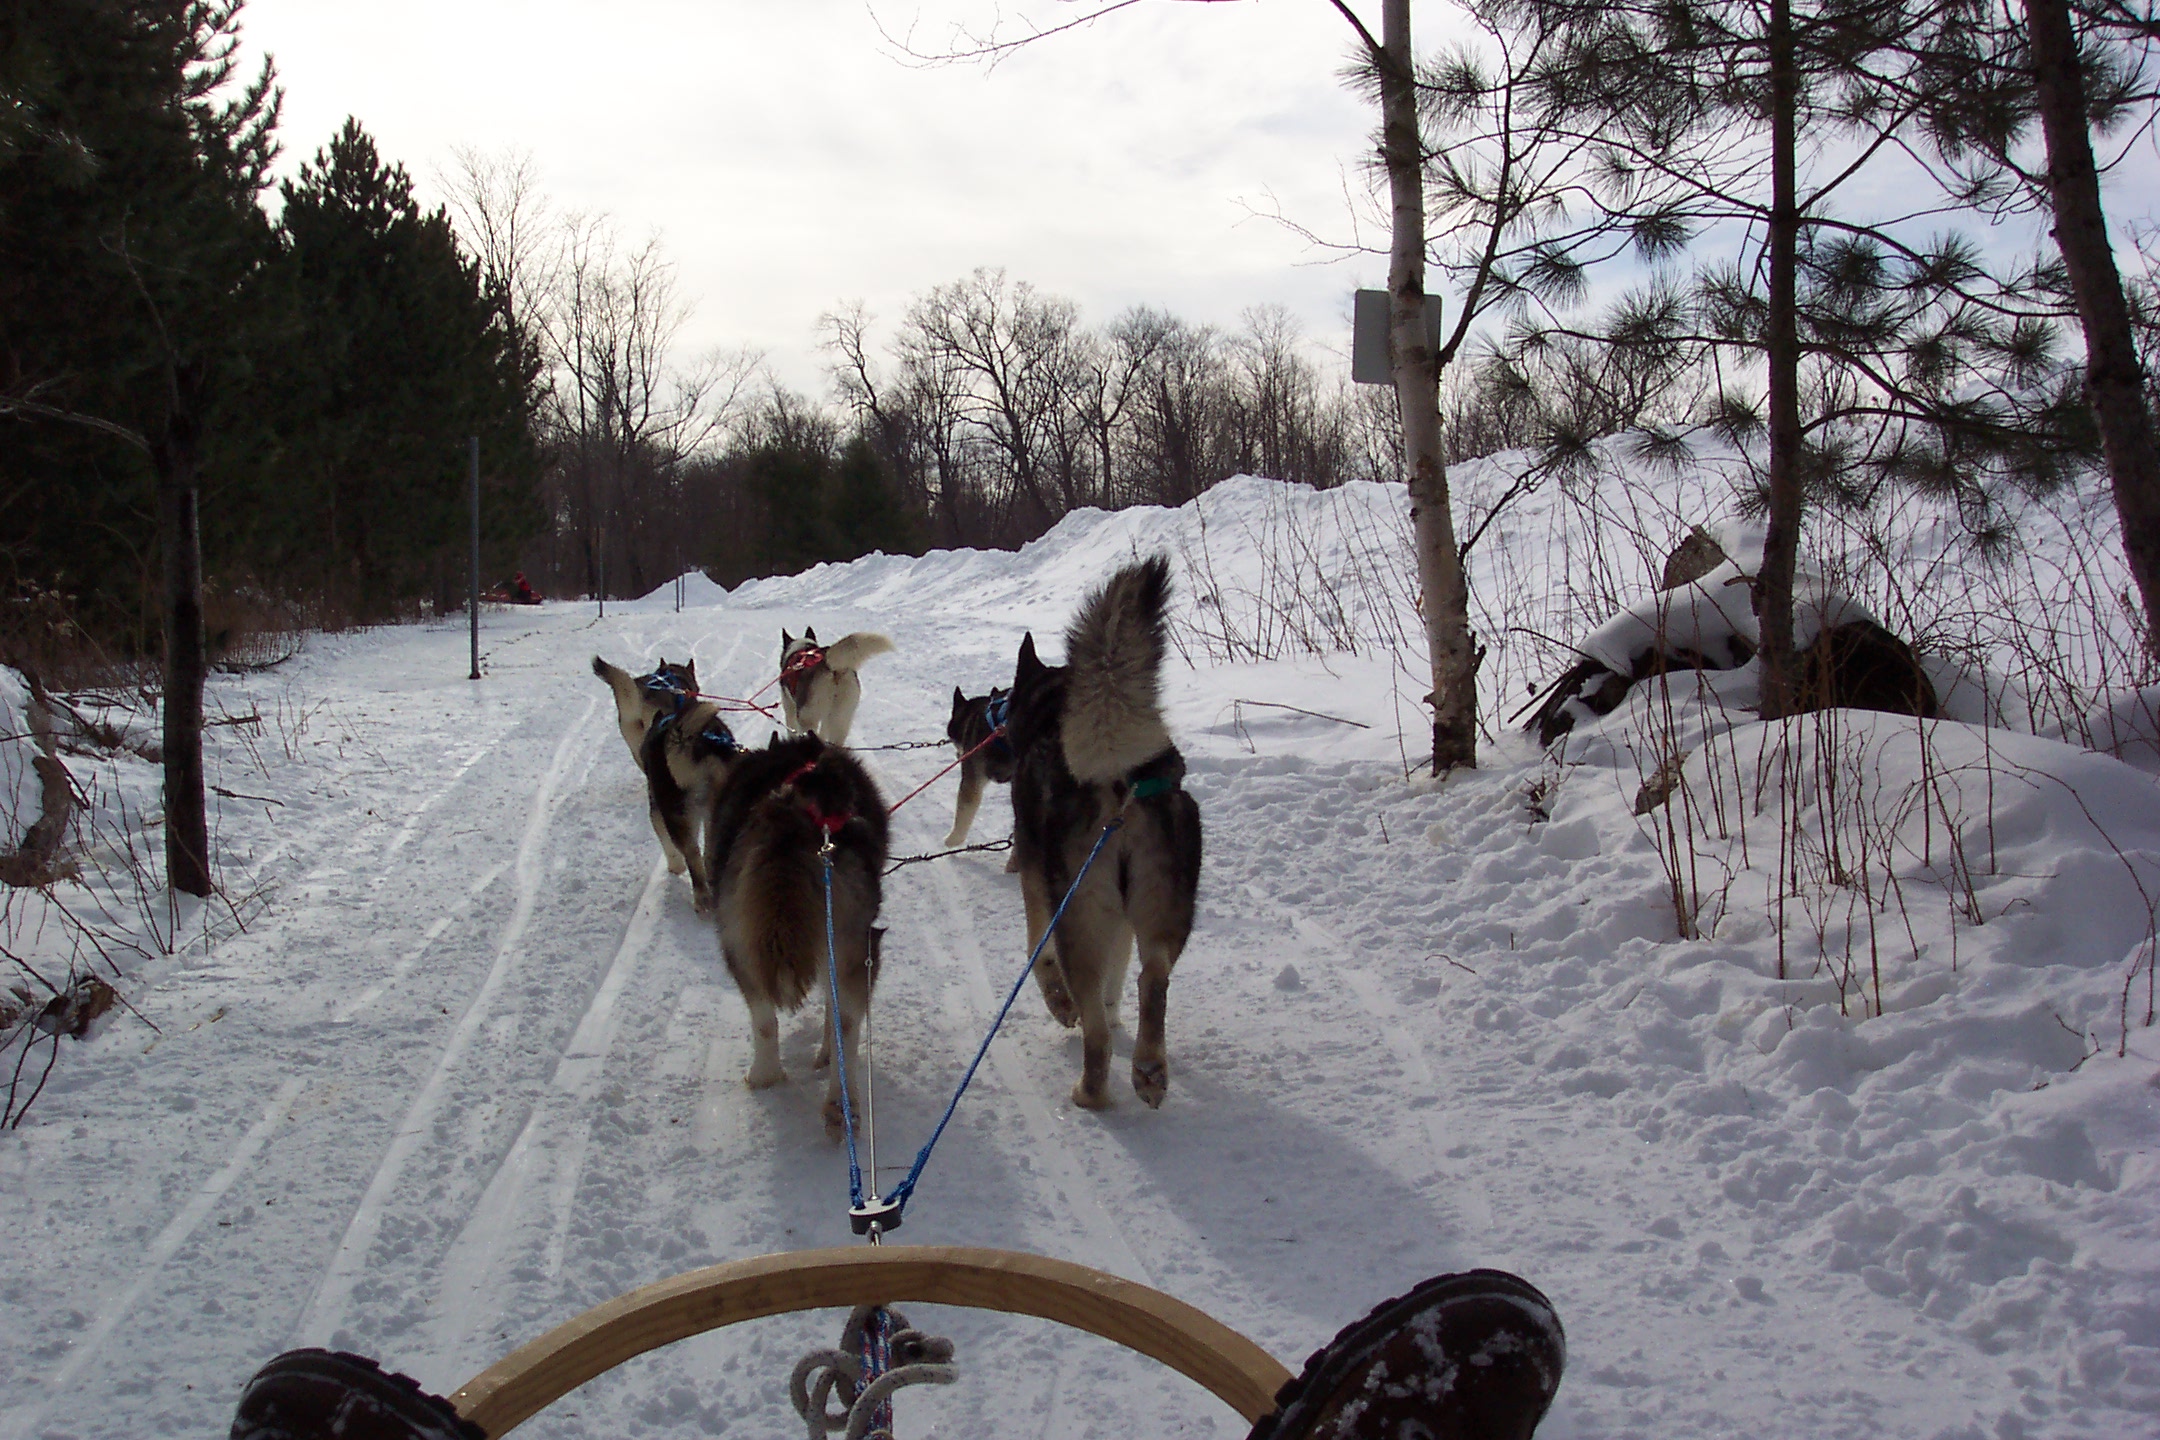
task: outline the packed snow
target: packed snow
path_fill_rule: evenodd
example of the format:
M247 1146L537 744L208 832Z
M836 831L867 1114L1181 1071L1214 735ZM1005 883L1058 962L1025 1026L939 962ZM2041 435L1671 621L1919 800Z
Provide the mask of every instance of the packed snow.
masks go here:
M889 633L898 650L868 665L854 742L895 797L949 760L939 741L953 689L1006 683L1024 630L1051 651L1082 594L1133 554L1170 553L1180 586L1167 703L1208 833L1200 918L1169 993L1170 1098L1151 1112L1113 1075L1114 1110L1074 1109L1079 1044L1027 991L935 1155L894 1244L990 1244L1078 1261L1166 1290L1248 1335L1293 1368L1339 1328L1429 1273L1487 1264L1518 1272L1550 1294L1568 1330L1569 1370L1541 1437L1979 1437L2160 1435L2160 1029L2148 1028L2160 846L2151 689L2046 722L1976 652L1934 661L2020 723L1991 727L1848 711L1777 726L1752 715L1753 667L1652 682L1545 754L1502 722L1536 680L1574 658L1519 631L1575 644L1648 589L1641 562L1588 551L1559 486L1530 487L1472 551L1492 724L1477 771L1427 779L1403 491L1313 491L1244 478L1179 509L1079 513L1023 551L876 557L722 590L699 577L628 604L553 603L484 615L484 680L468 681L464 620L320 638L278 671L213 681L209 738L222 899L142 907L126 878L154 865L157 770L133 755L69 758L94 803L82 883L10 896L3 943L40 967L105 966L48 907L63 902L103 935L127 1002L80 1043L14 1035L0 1062L37 1101L0 1141L0 1440L223 1433L243 1381L273 1353L306 1343L361 1350L445 1393L537 1334L635 1286L722 1260L850 1242L844 1152L822 1134L814 1012L783 1026L786 1086L747 1091L748 1021L684 881L666 874L592 654L635 668L693 655L708 691L747 695L774 674L781 628ZM880 1176L903 1173L1025 957L1019 888L991 851L910 864L889 879L874 1036ZM902 1435L1243 1435L1247 1425L1192 1383L1080 1331L983 1312L912 1306L910 1320L957 1342L960 1384L901 1394ZM784 1387L796 1358L838 1336L838 1311L737 1325L630 1361L526 1423L534 1437L799 1433ZM1733 512L1730 469L1707 464L1626 523L1657 544ZM952 776L895 814L895 854L933 851L951 823ZM1511 483L1505 459L1456 472L1466 511ZM20 833L26 746L0 742ZM1004 835L1003 792L992 790L972 839ZM1844 581L1895 629L1914 611ZM14 738L23 695L0 686Z

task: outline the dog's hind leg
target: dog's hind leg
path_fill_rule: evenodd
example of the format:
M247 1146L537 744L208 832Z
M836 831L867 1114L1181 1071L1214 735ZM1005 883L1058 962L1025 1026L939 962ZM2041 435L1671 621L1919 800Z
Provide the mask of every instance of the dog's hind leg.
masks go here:
M823 1119L829 1139L843 1138L846 1121L841 1102L842 1084L840 1064L845 1066L850 1103L860 1112L865 1079L861 1059L861 1030L869 1005L870 987L867 959L867 929L857 939L840 941L839 999L840 1063L829 1073ZM828 1000L826 1024L826 1044L829 1049L833 1025Z
M698 843L697 826L687 803L679 807L654 807L655 827L662 831L662 844L668 855L671 872L679 874L687 870L693 885L694 906L699 914L709 914L713 907L713 895L704 855Z
M770 998L745 986L742 994L750 1013L753 1045L753 1060L744 1082L751 1089L764 1089L780 1084L787 1078L780 1057L778 1038L779 1024L778 1013Z
M1114 1029L1118 1027L1123 994L1133 952L1132 940L1129 933L1121 943L1113 947L1113 952L1106 957L1102 981L1103 999L1110 1026Z
M687 865L685 854L678 846L670 833L670 828L659 807L655 805L649 807L649 814L654 831L662 848L670 874L680 875L686 873Z
M1189 798L1180 793L1168 804L1136 816L1126 838L1127 883L1123 909L1137 939L1140 962L1138 1029L1134 1046L1132 1076L1135 1093L1151 1107L1160 1107L1168 1088L1165 1029L1169 979L1192 930L1200 862L1200 829L1198 811Z
M821 737L829 744L846 745L861 698L861 684L859 676L854 671L842 671L830 675L831 698L824 722L819 728Z
M1076 1001L1083 1038L1083 1069L1071 1095L1074 1104L1089 1109L1106 1109L1113 1103L1107 1088L1111 1043L1109 1008L1105 1003L1105 981L1111 968L1121 968L1113 958L1131 946L1130 933L1116 913L1102 903L1103 892L1090 885L1088 892L1076 897L1059 924L1059 945L1067 986Z
M1168 986L1171 972L1184 944L1184 936L1169 937L1159 934L1140 938L1141 970L1139 985L1139 1025L1133 1053L1132 1082L1136 1094L1152 1108L1159 1108L1167 1094L1168 1082L1165 1031Z
M1021 869L1021 883L1026 913L1028 943L1032 953L1040 942L1041 949L1032 970L1050 1014L1062 1025L1069 1028L1078 1023L1080 1016L1059 961L1060 947L1055 937L1045 944L1041 941L1055 907L1039 869L1031 866Z
M986 783L985 768L974 758L962 763L961 772L962 777L957 800L955 818L951 831L942 843L946 848L965 844L974 819L978 811Z

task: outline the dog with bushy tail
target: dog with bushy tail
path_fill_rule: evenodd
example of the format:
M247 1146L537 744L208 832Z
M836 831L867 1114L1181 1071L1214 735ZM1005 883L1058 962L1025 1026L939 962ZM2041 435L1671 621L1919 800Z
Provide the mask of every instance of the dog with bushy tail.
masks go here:
M1037 656L1032 634L1024 638L1016 666L1007 731L1017 757L1013 789L1016 861L1021 878L1031 946L1040 941L1057 906L1111 821L1123 819L1079 884L1034 973L1052 1016L1083 1031L1083 1072L1072 1099L1085 1108L1105 1108L1111 1031L1136 943L1140 959L1139 1020L1131 1070L1135 1093L1150 1106L1160 1106L1169 1088L1165 1030L1169 976L1191 933L1202 852L1198 804L1181 788L1186 767L1161 714L1160 669L1167 650L1168 560L1157 557L1126 566L1086 599L1066 632L1066 664L1050 667Z

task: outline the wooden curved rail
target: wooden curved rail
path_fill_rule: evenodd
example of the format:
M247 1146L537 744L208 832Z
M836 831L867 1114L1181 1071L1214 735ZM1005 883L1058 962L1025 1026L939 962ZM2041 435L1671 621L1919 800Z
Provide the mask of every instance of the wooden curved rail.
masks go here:
M1118 1342L1190 1377L1251 1421L1274 1409L1274 1395L1291 1374L1257 1345L1193 1307L1140 1284L1079 1265L1015 1252L958 1246L860 1247L763 1256L686 1273L605 1302L527 1344L469 1381L450 1397L458 1412L497 1438L577 1386L648 1350L741 1321L809 1309L909 1302L949 1304L1050 1319Z

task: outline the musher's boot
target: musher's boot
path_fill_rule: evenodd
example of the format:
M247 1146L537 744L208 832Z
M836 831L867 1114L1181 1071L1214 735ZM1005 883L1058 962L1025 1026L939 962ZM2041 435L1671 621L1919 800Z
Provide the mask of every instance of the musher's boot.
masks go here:
M1482 1269L1427 1279L1406 1295L1387 1302L1343 1331L1309 1359L1302 1374L1278 1391L1276 1411L1257 1422L1247 1440L1530 1440L1563 1377L1565 1333L1548 1299L1530 1284L1507 1272Z
M245 1387L230 1434L231 1440L487 1440L483 1430L458 1416L448 1401L428 1393L412 1377L383 1371L375 1361L356 1355L319 1349L300 1349L280 1355L261 1368Z

